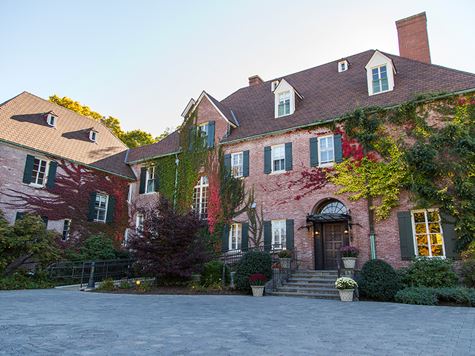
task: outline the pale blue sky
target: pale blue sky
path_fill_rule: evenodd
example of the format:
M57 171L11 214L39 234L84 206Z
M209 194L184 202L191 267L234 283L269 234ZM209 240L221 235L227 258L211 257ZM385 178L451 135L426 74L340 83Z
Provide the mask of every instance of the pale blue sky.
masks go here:
M168 126L177 126L181 121L180 114L191 97L197 97L204 88L219 100L246 84L249 76L257 74L266 80L318 65L372 48L398 54L395 20L426 11L428 19L429 38L433 63L475 73L475 1L416 1L412 0L384 1L251 0L191 1L121 1L115 0L43 1L0 0L0 103L26 90L45 98L52 94L71 97L102 113L120 118L125 129L141 128L157 135Z

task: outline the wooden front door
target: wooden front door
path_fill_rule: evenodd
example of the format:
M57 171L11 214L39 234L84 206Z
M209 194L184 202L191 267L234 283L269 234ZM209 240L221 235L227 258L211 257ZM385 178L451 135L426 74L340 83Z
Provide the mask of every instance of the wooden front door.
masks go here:
M346 223L342 222L336 223L324 223L322 227L323 227L323 253L324 269L328 270L337 269L337 263L338 253L341 247L348 245L349 241L348 234L345 235Z

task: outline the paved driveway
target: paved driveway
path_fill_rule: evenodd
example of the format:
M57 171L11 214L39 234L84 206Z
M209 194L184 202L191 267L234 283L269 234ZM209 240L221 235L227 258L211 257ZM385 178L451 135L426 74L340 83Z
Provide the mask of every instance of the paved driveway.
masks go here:
M278 297L255 298L242 296L165 296L115 295L56 290L0 292L0 355L28 355L32 354L51 355L65 354L102 355L190 354L215 355L410 355L456 355L475 354L475 309L465 308L413 306L384 303L362 302L348 304L332 301Z

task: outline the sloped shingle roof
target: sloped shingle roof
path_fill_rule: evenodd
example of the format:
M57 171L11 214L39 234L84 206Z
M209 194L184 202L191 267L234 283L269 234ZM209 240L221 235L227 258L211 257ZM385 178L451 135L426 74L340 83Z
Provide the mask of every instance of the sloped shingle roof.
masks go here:
M170 134L160 141L155 143L135 148L130 150L127 159L127 163L137 162L148 159L161 156L166 155L177 152L179 149L179 138L180 136L178 130Z

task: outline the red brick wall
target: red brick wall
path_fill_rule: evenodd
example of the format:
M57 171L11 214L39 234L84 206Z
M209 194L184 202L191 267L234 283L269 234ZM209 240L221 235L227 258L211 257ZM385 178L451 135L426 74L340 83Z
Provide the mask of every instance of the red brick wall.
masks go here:
M399 50L400 56L416 60L427 63L431 63L427 27L427 21L425 12L397 21L396 23L398 34Z
M205 96L201 101L197 109L197 124L205 123L211 121L215 121L215 143L217 146L218 142L227 134L229 124L217 110L211 102Z

